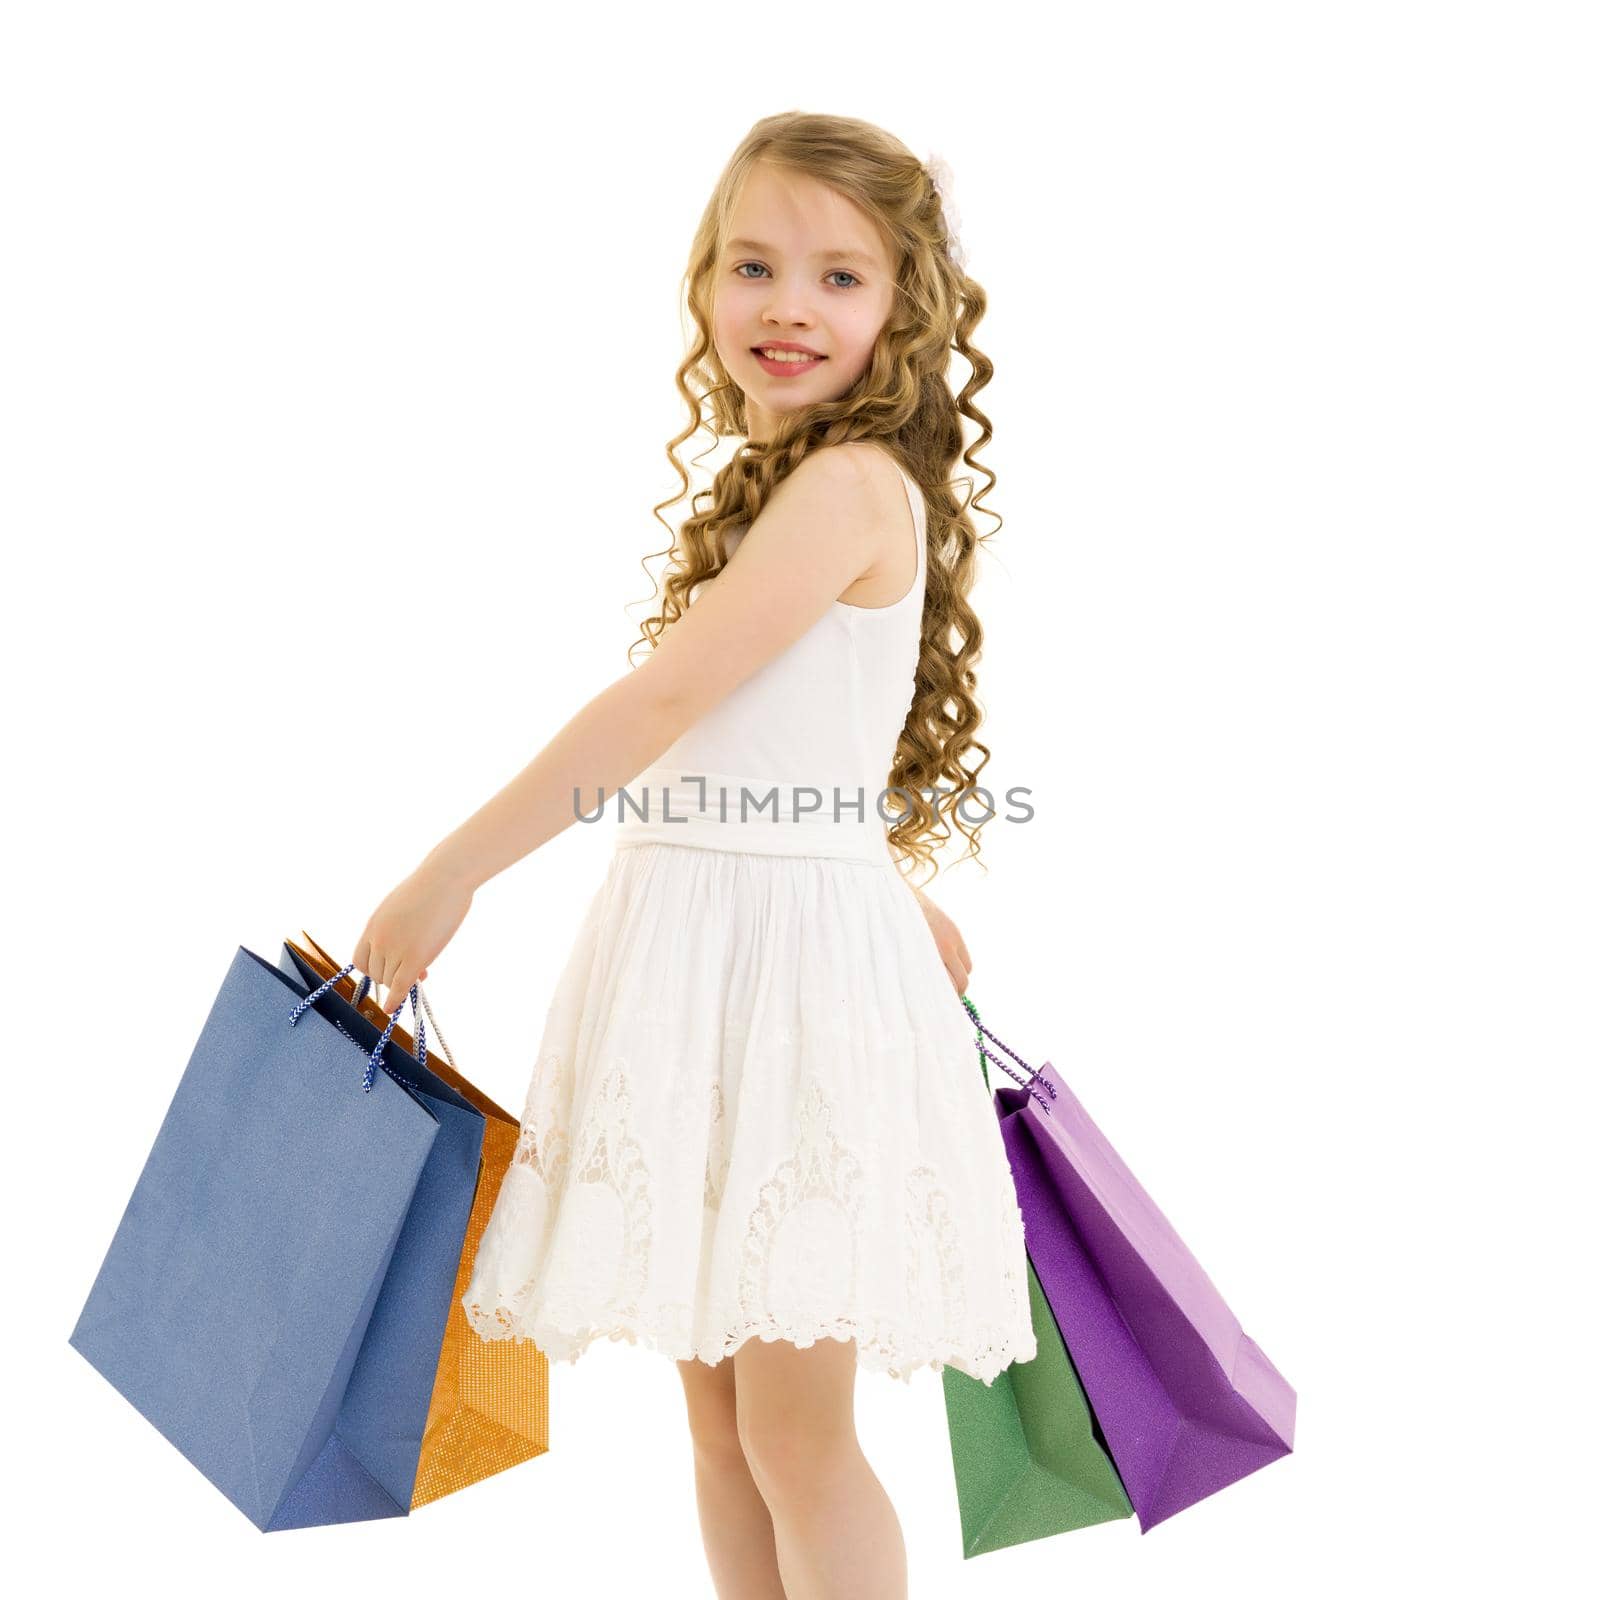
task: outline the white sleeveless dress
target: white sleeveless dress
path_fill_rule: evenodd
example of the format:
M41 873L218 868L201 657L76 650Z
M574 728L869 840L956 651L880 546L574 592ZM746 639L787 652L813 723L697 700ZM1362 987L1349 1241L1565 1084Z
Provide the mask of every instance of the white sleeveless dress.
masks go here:
M462 1305L482 1339L529 1338L551 1359L574 1361L600 1336L715 1365L752 1337L807 1347L822 1338L856 1342L858 1366L907 1381L917 1368L950 1366L986 1383L1010 1363L1034 1358L1022 1216L969 1020L913 893L893 862L878 805L913 695L926 579L926 510L916 482L901 470L917 531L917 578L899 602L872 609L837 601L809 631L735 690L606 804L616 846L557 985L535 1059L516 1150L481 1240Z

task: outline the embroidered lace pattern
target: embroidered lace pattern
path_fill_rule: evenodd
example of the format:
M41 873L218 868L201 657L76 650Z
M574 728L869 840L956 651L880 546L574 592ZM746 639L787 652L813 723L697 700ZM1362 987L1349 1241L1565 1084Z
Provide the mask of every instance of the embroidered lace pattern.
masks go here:
M822 1338L856 1341L861 1366L904 1380L924 1365L938 1372L948 1361L986 1382L1013 1360L1032 1358L1017 1332L1028 1327L1021 1216L1013 1200L994 1220L1004 1248L997 1277L1002 1321L975 1324L967 1318L963 1243L937 1169L918 1162L901 1179L907 1249L904 1260L906 1318L819 1308L861 1304L867 1162L835 1137L821 1086L812 1083L804 1100L794 1152L775 1168L741 1219L737 1301L722 1312L708 1307L697 1335L692 1306L685 1300L645 1301L651 1254L651 1176L628 1125L629 1091L624 1063L611 1065L575 1146L560 1118L556 1057L542 1057L513 1164L532 1178L537 1206L505 1209L499 1229L506 1234L541 1230L556 1195L568 1218L545 1265L549 1291L539 1298L539 1276L481 1293L467 1305L468 1319L482 1338L532 1337L549 1358L573 1362L600 1337L642 1344L675 1358L717 1363L752 1337L807 1347ZM703 1199L707 1228L717 1230L728 1173L727 1123L721 1086L713 1083L708 1093Z
M824 1338L855 1342L860 1366L906 1381L917 1369L953 1367L987 1383L1007 1365L1036 1355L1026 1277L1023 1220L968 1025L933 949L913 942L926 925L904 885L799 858L776 865L773 885L721 852L653 844L626 851L591 910L549 1013L527 1092L517 1147L477 1253L462 1306L481 1338L532 1339L550 1359L571 1362L602 1337L716 1365L752 1338L807 1347ZM726 892L726 914L703 925L732 930L709 948L683 939L677 910ZM809 918L827 934L827 966L816 966L820 938L803 939ZM784 988L740 970L745 959L756 973L792 972ZM897 967L896 943L917 955L909 970ZM748 908L742 897L754 882L761 896Z

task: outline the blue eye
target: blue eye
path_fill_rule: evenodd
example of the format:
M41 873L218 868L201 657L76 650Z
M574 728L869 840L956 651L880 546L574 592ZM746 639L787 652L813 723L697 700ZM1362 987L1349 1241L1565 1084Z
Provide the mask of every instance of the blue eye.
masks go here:
M833 277L843 276L852 279L851 284L844 287L851 287L858 286L860 281L854 274L844 269L837 269L826 276ZM745 267L756 267L762 270L767 270L761 262L744 262L735 267L734 271L741 276ZM746 281L756 281L747 278Z

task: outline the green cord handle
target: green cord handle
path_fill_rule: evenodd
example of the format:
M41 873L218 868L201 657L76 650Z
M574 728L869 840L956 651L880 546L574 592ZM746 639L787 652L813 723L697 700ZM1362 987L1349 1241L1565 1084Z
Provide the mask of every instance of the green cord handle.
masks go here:
M988 1056L984 1048L981 1030L977 1037L977 1048L986 1089L992 1094L992 1087L988 1072ZM961 995L962 1003L976 1024L981 1017L973 1003L967 995Z

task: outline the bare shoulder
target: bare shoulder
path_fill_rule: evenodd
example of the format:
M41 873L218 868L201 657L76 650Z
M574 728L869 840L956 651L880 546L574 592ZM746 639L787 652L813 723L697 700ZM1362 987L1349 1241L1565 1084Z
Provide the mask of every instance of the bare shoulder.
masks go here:
M863 440L852 440L810 451L791 476L798 479L804 473L814 482L827 483L834 494L856 490L872 504L892 503L891 495L902 495L899 467L888 451L877 443Z
M811 450L785 481L804 503L806 515L846 529L863 562L851 583L837 597L846 604L867 610L892 603L910 589L916 574L915 529L900 468L889 451L873 441L852 440Z
M892 456L854 441L808 452L761 507L724 566L669 629L633 677L652 686L658 703L685 727L819 622L839 599L852 606L887 604L909 589L917 552L908 545L897 560L903 569L894 592L875 598L866 593L889 522L881 498L894 491L902 520L908 517L907 500Z
M831 477L827 493L834 514L847 516L855 526L867 565L839 597L846 605L873 610L893 603L909 592L917 573L916 528L900 466L888 450L874 442L855 440L814 452L814 457L834 457L834 461L824 469Z

